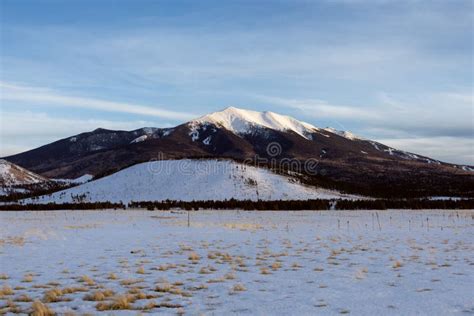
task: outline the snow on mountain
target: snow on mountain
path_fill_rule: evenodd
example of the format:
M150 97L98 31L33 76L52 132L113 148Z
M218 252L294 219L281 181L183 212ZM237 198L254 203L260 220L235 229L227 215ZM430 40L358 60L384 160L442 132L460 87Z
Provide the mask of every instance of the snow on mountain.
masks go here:
M131 141L130 144L135 143L143 142L144 141L148 139L149 137L149 135L144 135L140 136Z
M320 129L310 124L300 121L290 117L267 111L261 112L241 109L234 107L228 107L225 110L209 114L189 122L189 126L212 124L223 127L230 131L238 135L251 133L256 127L262 127L282 131L292 131L307 139L311 138L310 134Z
M25 202L43 203L54 202L58 203L73 202L91 202L102 201L121 202L140 201L179 200L187 201L198 200L222 200L234 198L241 200L247 199L256 200L276 200L311 199L356 198L355 196L343 195L336 191L315 188L302 185L296 179L276 174L266 169L258 168L226 160L167 160L143 163L135 165L108 176L34 200L25 200Z
M25 169L6 160L0 158L0 186L6 186L21 185L38 183L48 181L47 179L43 177Z
M89 181L93 179L93 176L89 174L85 174L75 179L50 179L53 181L62 183L73 184L81 184Z
M333 129L335 128L327 127L329 128L325 128L324 130L348 139L351 140L364 140L364 139L348 131L344 131Z

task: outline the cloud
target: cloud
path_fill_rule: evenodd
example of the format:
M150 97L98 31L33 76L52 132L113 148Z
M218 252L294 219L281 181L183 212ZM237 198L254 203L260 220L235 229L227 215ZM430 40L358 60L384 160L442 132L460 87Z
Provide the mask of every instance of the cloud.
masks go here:
M420 94L413 96L406 96L394 95L384 92L377 93L375 102L369 105L343 105L333 104L325 100L311 99L299 99L257 95L252 96L257 100L279 106L298 110L301 114L320 120L327 119L341 126L351 126L354 132L360 132L362 136L404 137L415 136L458 136L463 137L472 136L474 132L474 94L467 92L458 92L441 92Z
M99 127L117 130L131 130L147 126L154 126L155 124L149 121L113 121L98 119L83 120L79 119L71 119L59 117L53 117L45 113L36 113L28 111L22 112L2 112L0 132L1 133L0 148L0 156L7 156L38 147L54 141L87 131L93 130Z
M182 120L190 119L197 116L188 112L177 112L155 107L119 102L109 101L100 99L69 96L60 93L49 89L18 85L5 82L0 82L0 100L4 101L25 102L32 104L51 105L65 107L71 107L104 111L111 112L117 112L150 116L169 119Z
M457 163L474 165L474 97L472 93L462 91L440 92L420 94L409 97L382 92L377 94L375 104L362 106L358 105L336 105L324 100L310 99L298 99L253 95L255 99L279 106L298 110L302 115L323 121L330 122L338 129L348 130L347 126L351 126L349 130L363 137L375 140L399 149L413 152L444 161Z
M361 107L350 106L330 104L330 103L324 100L312 99L288 99L279 97L275 97L259 95L255 95L254 98L261 101L275 105L299 110L307 115L317 118L344 119L362 119L366 120L379 119L379 114Z
M425 137L423 138L419 137L417 138L402 138L398 139L392 138L382 139L378 139L380 142L398 149L423 155L443 161L461 164L468 164L474 166L474 138L441 137Z

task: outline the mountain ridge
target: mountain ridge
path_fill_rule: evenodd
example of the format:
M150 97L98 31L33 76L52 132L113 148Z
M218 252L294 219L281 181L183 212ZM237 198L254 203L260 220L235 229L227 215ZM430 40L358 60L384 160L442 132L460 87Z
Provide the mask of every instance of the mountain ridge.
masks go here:
M77 178L87 173L99 177L115 172L135 164L157 159L224 158L239 161L260 160L281 162L285 160L295 161L300 165L310 159L317 160L318 174L306 175L311 183L345 187L352 192L364 194L382 191L384 186L392 186L402 194L420 194L433 191L437 193L452 192L459 194L474 194L470 186L474 187L474 175L470 166L458 166L420 155L399 150L374 141L357 136L349 132L339 131L329 128L320 128L293 118L271 112L259 112L229 107L222 111L212 113L171 128L143 128L131 131L117 131L100 129L71 136L26 152L6 157L6 159L35 172L51 178ZM277 144L277 152L269 152L268 147Z

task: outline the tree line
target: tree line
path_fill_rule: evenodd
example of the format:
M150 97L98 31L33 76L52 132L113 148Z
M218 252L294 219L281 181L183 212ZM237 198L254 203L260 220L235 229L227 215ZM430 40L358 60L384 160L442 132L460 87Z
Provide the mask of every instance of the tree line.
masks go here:
M366 200L328 200L324 199L302 200L285 200L263 201L241 200L229 199L231 200L216 201L212 200L202 201L174 201L170 200L162 201L150 201L132 202L125 204L121 202L117 203L108 202L80 203L66 203L58 204L54 203L42 204L8 204L0 205L0 210L67 210L108 209L131 209L164 210L178 209L187 210L197 210L202 209L225 210L235 209L246 210L273 211L284 210L376 210L399 209L474 209L474 199L455 199L441 200L419 199L388 199Z

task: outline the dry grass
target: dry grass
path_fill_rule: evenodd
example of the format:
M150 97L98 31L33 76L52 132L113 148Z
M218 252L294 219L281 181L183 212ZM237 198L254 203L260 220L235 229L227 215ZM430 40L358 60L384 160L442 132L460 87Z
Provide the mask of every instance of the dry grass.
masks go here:
M210 269L208 268L210 267L203 267L199 270L199 274L211 274L214 272Z
M23 279L22 282L29 283L33 281L33 275L29 274L26 274Z
M263 275L267 275L271 274L270 270L268 268L264 267L263 266L260 270L260 273Z
M154 270L165 271L169 270L170 269L174 269L178 266L175 264L163 264L161 265L156 268L154 268Z
M61 285L62 284L56 281L51 281L47 283L48 286L52 286L56 287Z
M193 248L191 246L183 244L178 245L180 246L181 251L193 251Z
M209 252L207 256L208 259L213 259L211 260L217 259L218 256L217 256L215 252Z
M0 280L5 280L9 279L9 276L6 274L0 274Z
M277 261L273 263L270 267L271 269L275 271L281 268L282 266L280 262Z
M31 315L34 316L52 316L56 314L49 308L49 307L38 300L37 300L35 301L34 301L31 307L32 310Z
M85 292L89 291L89 289L84 287L68 287L61 290L63 294L70 294L78 292Z
M101 225L95 224L86 224L82 225L70 225L64 226L64 228L69 229L81 229L96 228L100 226Z
M227 280L223 277L220 278L210 279L206 282L209 283L222 283L226 281Z
M13 289L8 285L5 284L0 290L0 298L4 297L5 296L13 295L14 293Z
M231 229L238 229L243 231L248 230L254 230L261 229L262 227L261 225L252 223L225 223L222 225L226 228Z
M126 279L124 280L123 280L119 283L123 286L128 286L133 285L138 283L143 282L143 279Z
M90 286L96 285L95 284L94 280L92 280L89 276L85 275L84 275L80 277L79 282L85 283L86 284Z
M175 295L179 295L187 297L191 296L191 294L187 292L185 292L181 289L175 285L171 284L167 282L162 282L158 284L157 284L155 288L156 293L157 292L174 294Z
M0 239L0 245L4 245L7 244L11 245L22 246L24 245L26 241L24 237L20 236L14 236L12 237L8 237L4 239Z
M21 294L21 295L15 298L14 299L15 302L32 302L32 300L29 296L25 294Z
M200 260L200 256L195 252L191 252L188 257L188 259L192 261L194 263L198 263L196 262Z
M303 267L298 263L296 262L294 263L293 263L291 267L292 267L293 270L296 270Z
M173 286L170 283L164 282L156 285L155 290L155 291L160 292L170 292Z
M142 266L138 268L136 272L138 274L145 274L145 271L143 266Z
M236 292L245 291L247 290L245 286L243 284L239 283L237 284L236 284L232 287L232 291Z
M141 309L144 310L150 310L156 308L182 308L182 305L176 304L171 303L166 301L159 303L154 302L156 301L152 301L148 303ZM180 315L182 311L178 311L177 314Z
M68 301L71 299L62 298L62 295L66 294L60 289L58 288L54 288L45 292L43 298L43 302L50 303L64 301Z
M107 278L107 279L112 280L116 280L118 278L116 274L114 273L110 273Z
M105 289L107 290L96 291L92 293L88 294L84 296L83 300L90 301L103 301L106 299L115 295L114 291L113 291L109 289Z
M393 262L392 267L394 269L398 269L402 267L403 267L403 263L400 261L397 260Z
M133 295L134 300L139 300L156 298L157 297L156 295L148 294L144 293L140 288L131 288L127 293Z
M132 304L134 301L134 297L131 295L122 295L114 298L112 302L101 302L96 305L96 309L99 311L114 310L128 310L133 309Z
M5 306L0 307L0 313L1 315L9 313L19 314L21 313L25 313L15 302L10 299L8 299Z
M236 278L235 274L233 272L229 272L225 274L224 277L224 278L228 280L232 280Z

